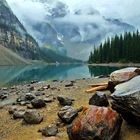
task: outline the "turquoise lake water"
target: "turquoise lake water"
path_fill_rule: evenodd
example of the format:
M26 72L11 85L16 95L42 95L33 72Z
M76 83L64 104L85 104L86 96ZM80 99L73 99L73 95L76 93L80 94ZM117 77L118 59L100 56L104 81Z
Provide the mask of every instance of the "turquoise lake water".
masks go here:
M1 66L0 69L0 86L15 85L25 83L27 83L34 80L42 81L51 80L71 80L83 78L90 78L96 76L103 75L107 75L111 73L111 72L120 68L116 67L112 67L98 66L78 65L43 65L35 66L31 65L33 66Z

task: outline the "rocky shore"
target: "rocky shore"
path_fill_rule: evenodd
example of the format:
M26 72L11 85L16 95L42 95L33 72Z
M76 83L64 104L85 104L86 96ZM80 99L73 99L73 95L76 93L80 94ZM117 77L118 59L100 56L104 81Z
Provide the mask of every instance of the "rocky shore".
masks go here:
M106 136L107 140L112 140L116 138L118 140L140 140L140 129L134 126L129 124L122 118L120 114L110 108L110 91L106 91L99 93L91 93L87 94L85 91L91 83L94 84L106 82L108 81L108 78L94 78L92 79L79 79L71 81L67 80L63 81L59 81L57 80L40 82L38 81L32 81L30 84L20 85L9 87L4 87L0 89L0 140L29 140L27 139L35 140L76 140L84 140L88 139L89 140L95 137ZM98 132L93 136L92 131ZM91 114L96 114L91 119ZM86 124L90 124L89 126Z

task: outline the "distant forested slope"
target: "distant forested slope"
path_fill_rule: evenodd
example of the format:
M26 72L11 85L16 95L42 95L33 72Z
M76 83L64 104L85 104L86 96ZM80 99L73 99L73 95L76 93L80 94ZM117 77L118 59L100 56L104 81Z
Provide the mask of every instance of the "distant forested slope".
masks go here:
M100 63L117 62L133 62L135 63L140 62L140 35L139 31L137 31L132 33L128 32L127 32L123 35L114 35L116 36L112 38L108 38L105 42L100 44L98 47L94 47L94 49L91 53L89 57L89 63Z

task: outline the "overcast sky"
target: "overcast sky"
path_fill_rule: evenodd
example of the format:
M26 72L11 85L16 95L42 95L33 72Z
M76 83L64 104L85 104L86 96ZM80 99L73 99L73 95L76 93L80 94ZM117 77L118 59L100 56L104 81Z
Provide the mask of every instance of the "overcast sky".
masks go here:
M58 0L64 2L68 5L71 10L75 9L79 7L93 7L98 10L101 14L102 15L106 17L118 18L133 25L137 28L140 28L140 17L139 19L140 13L140 0ZM24 14L27 12L29 12L35 15L39 14L39 15L41 19L41 16L44 11L42 8L42 5L38 3L32 3L31 0L7 0L10 5L11 6L13 7L16 13L18 13L20 9L22 10L23 14ZM24 4L23 1L26 1ZM55 0L51 0L49 1L53 1ZM18 12L16 10L17 7ZM23 12L23 10L24 10L26 11Z

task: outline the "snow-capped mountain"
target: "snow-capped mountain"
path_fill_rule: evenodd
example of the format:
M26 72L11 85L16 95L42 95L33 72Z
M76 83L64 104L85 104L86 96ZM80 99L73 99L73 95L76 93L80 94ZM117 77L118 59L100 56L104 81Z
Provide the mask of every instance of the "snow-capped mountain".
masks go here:
M107 37L113 35L117 33L123 33L121 32L136 30L133 26L122 21L118 19L109 18L105 17L97 10L93 7L89 5L84 7L80 7L79 5L75 8L71 9L68 5L61 0L18 0L21 2L17 2L17 0L7 0L13 10L17 16L22 22L29 32L34 36L41 46L47 43L51 49L61 54L78 59L87 60L89 53L93 47L95 43L95 45L103 41Z

